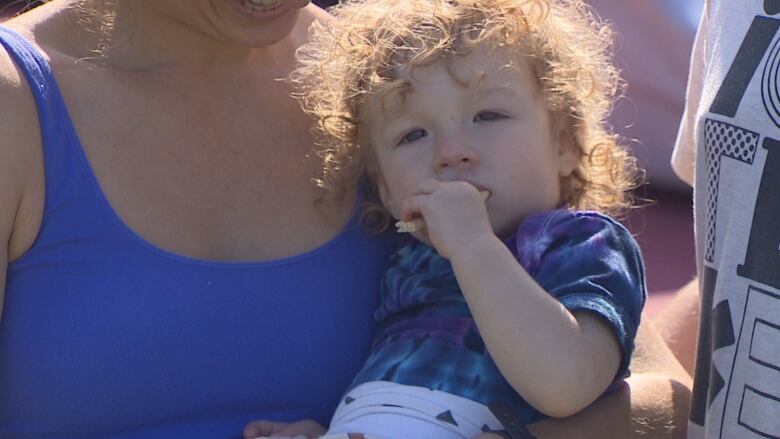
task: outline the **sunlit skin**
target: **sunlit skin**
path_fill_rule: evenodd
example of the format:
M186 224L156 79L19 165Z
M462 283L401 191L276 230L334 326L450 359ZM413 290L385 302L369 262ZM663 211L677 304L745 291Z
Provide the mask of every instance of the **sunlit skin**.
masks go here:
M350 212L348 207L331 219L323 219L315 205L318 195L310 180L318 173L317 164L308 159L313 141L306 128L312 121L301 112L282 80L295 66L294 49L306 39L308 25L315 19L326 19L326 13L305 0L285 0L286 13L273 18L242 17L235 9L235 0L145 0L117 1L117 20L109 48L100 63L94 62L97 32L72 32L76 26L75 1L59 0L47 3L7 23L36 40L51 57L52 66L93 171L112 206L132 230L155 245L181 255L211 260L266 260L298 254L329 241L343 226ZM17 225L10 234L9 257L11 261L29 249L38 233L44 197L43 173L34 104L21 92L22 103L14 103L19 122L6 119L13 132L25 135L9 145L19 145L19 157L9 158L9 163L25 163L22 198L10 201ZM0 66L13 77L6 82L18 82L16 70ZM266 215L272 208L278 215Z
M311 0L284 0L267 13L254 14L249 0L183 0L175 1L167 0L155 1L139 0L129 7L135 8L136 14L145 20L154 20L173 28L171 32L189 31L193 33L193 41L197 41L196 34L200 33L205 41L257 48L267 48L284 40L290 33L300 18L304 8L309 4ZM137 13L143 10L142 14ZM174 28L178 25L179 29Z

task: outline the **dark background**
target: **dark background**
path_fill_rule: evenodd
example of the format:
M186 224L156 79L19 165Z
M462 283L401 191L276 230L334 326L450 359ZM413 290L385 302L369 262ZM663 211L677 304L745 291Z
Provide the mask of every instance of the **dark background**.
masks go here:
M16 14L22 10L29 5L32 7L36 6L42 3L41 1L15 0L0 0L0 19L7 18Z
M321 7L325 8L334 5L339 2L337 1L339 0L314 0L313 3L314 3Z

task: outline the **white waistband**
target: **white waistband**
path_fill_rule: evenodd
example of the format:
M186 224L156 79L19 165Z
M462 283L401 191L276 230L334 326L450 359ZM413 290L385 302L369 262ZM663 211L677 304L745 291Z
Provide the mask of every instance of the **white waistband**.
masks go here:
M453 394L421 387L404 385L391 382L376 381L362 384L351 391L343 398L333 417L329 433L362 433L387 439L401 438L448 439L460 438L469 439L482 432L484 428L495 430L504 429L486 405Z

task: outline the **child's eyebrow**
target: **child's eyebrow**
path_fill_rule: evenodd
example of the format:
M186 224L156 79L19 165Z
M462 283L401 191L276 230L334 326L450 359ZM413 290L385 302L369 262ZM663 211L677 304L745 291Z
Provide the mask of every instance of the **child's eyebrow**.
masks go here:
M500 96L510 95L514 97L519 95L516 89L508 84L492 84L487 86L475 88L473 91L474 95L474 98L482 98L496 94Z
M378 134L380 137L384 137L397 130L399 126L403 124L407 120L404 113L393 116L387 117L382 117L381 123L379 125L378 130Z
M476 73L468 83L467 86L474 94L474 98L479 98L496 93L503 94L509 93L513 94L517 94L515 89L509 84L490 77L484 70Z

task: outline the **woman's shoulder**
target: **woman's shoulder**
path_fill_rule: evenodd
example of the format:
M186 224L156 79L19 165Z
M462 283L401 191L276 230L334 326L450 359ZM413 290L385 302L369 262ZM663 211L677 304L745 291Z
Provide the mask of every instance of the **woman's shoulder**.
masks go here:
M43 191L43 158L37 110L33 95L22 71L5 48L0 45L0 106L3 110L0 119L0 222L7 223L13 221L13 227L5 231L10 235L2 238L10 238L9 251L11 261L29 247L37 232L35 217L40 217L36 212L42 211Z
M0 174L5 165L11 163L13 167L30 178L38 178L38 171L42 172L42 148L38 112L34 95L30 87L41 85L28 83L27 72L35 62L25 52L28 48L38 53L43 61L48 64L53 71L57 71L60 65L73 65L74 58L66 55L68 47L79 45L72 27L74 20L62 2L53 2L40 6L2 23L3 27L11 31L13 35L5 35L6 43L22 56L13 56L4 45L0 45L0 108L4 109L0 124ZM18 41L19 36L24 42ZM27 60L19 62L20 58ZM33 77L39 77L33 72Z
M18 168L20 159L31 154L31 147L40 142L37 126L38 117L34 98L29 85L21 68L16 63L9 52L2 46L0 46L0 108L3 108L3 115L0 119L0 168L7 166L10 162L15 162L14 168ZM0 175L7 175L1 171Z
M326 22L326 21L330 20L332 16L327 11L320 7L312 3L310 3L304 10L304 14L302 18L308 20L307 27L314 21Z
M300 34L299 42L302 43L308 40L309 30L312 24L317 23L323 24L329 21L332 17L329 13L315 4L311 3L305 7L303 11L297 27Z

